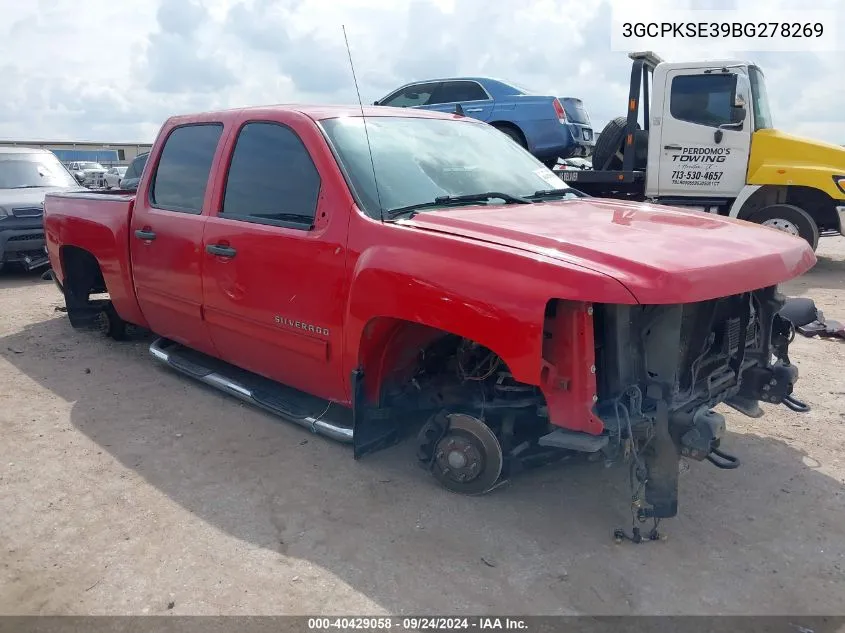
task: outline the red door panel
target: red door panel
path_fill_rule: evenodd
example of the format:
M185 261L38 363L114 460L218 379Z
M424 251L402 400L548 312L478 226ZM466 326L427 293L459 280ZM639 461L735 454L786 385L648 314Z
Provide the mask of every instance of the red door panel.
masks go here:
M135 289L139 305L151 329L157 334L209 354L216 353L202 315L202 265L204 261L202 238L209 205L213 169L223 131L222 123L198 122L163 131L167 138L158 154L150 156L147 167L152 172L139 189L130 227L130 248Z
M216 188L215 210L204 226L203 307L205 320L220 358L274 380L325 399L345 403L349 401L342 365L343 319L346 302L346 236L351 201L343 178L314 122L298 113L256 112L247 113L232 131L226 152L229 164Z
M236 250L236 256L226 259L206 253L204 267L204 314L215 346L221 357L250 370L282 383L327 399L344 399L340 369L341 355L341 303L334 301L339 288L331 280L341 280L344 270L345 250L339 245L323 241L320 235L212 216L205 225L205 245L227 243Z
M202 325L202 295L201 254L203 225L208 217L151 209L136 214L130 232L133 275L138 302L152 330L156 333L210 354L212 350L209 333ZM154 239L146 239L136 236L136 231L145 231L154 234Z

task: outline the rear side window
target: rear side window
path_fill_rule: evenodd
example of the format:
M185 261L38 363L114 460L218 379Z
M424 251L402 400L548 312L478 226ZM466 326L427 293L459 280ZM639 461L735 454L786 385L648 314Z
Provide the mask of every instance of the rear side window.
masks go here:
M156 171L150 194L153 206L164 209L197 214L201 213L212 162L223 128L222 124L195 124L176 128L171 133L165 143Z
M245 124L238 135L229 170L221 216L230 218L293 228L311 229L314 220L320 188L320 176L306 148L296 133L284 125L264 122L253 122Z
M675 119L715 127L732 122L731 114L736 88L736 76L731 74L710 74L706 75L691 75L674 77L671 84L670 113Z
M429 103L433 104L483 100L489 99L483 88L477 83L473 81L449 81L442 84L440 89L436 91Z

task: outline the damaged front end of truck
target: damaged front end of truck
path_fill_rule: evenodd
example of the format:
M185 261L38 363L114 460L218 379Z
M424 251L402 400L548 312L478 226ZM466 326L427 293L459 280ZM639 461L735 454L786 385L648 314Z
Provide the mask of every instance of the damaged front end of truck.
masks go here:
M557 300L548 302L543 325L543 369L537 386L516 381L504 361L488 349L459 337L431 332L408 380L397 380L383 392L378 419L395 420L403 410L429 416L416 438L419 462L447 489L468 495L491 491L520 470L580 454L609 463L625 461L630 465L633 540L643 540L636 525L654 519L653 539L658 521L678 514L679 475L685 460L706 461L721 469L736 469L740 462L722 444L726 428L725 417L713 409L722 402L751 417L764 415L759 403L781 404L791 396L799 371L789 360L788 347L795 333L791 323L778 314L785 301L774 286L700 302L660 305L610 304ZM372 441L376 423L362 406L356 433ZM396 430L395 424L381 423L387 434Z
M606 450L610 458L626 457L631 460L633 513L639 521L672 517L678 513L678 481L681 458L710 462L720 469L736 469L740 462L721 446L726 419L712 408L723 402L751 418L764 415L758 403L780 404L791 396L799 371L789 360L788 347L795 333L791 323L778 314L785 301L773 286L751 292L695 303L668 305L594 305L595 324L597 391L596 410L610 437Z

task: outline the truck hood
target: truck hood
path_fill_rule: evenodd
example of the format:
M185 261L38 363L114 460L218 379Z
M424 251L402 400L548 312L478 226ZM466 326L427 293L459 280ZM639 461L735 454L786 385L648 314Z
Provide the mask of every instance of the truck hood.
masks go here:
M753 132L748 167L748 185L799 185L818 189L825 192L835 200L845 200L845 195L835 184L833 176L845 176L845 147L793 135L772 129L766 129Z
M46 194L61 191L75 190L61 187L39 187L37 188L15 189L0 189L0 207L9 212L13 209L18 208L37 207L42 205Z
M610 276L624 285L641 304L687 303L735 294L780 283L803 273L815 264L814 252L805 241L774 229L719 216L662 206L588 198L528 205L476 206L420 213L403 224L419 228L492 243L551 258Z
M806 162L828 167L838 173L842 173L845 168L845 147L825 142L794 135L773 129L754 131L752 143L759 143L769 150L773 150L787 158L799 163Z

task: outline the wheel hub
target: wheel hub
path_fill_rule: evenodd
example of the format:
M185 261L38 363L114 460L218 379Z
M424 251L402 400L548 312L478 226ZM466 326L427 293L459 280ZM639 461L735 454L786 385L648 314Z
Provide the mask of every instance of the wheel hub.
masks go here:
M800 236L799 230L795 224L783 218L773 218L763 222L761 225L771 227L794 236Z
M480 475L483 469L484 457L477 446L473 445L471 438L460 436L448 435L438 443L436 449L435 462L442 475L455 481L464 483L472 481Z
M463 414L451 414L444 416L437 416L429 424L438 423L439 433L431 433L432 429L424 429L419 440L419 457L426 463L430 464L431 472L442 485L451 491L466 494L482 494L488 491L495 485L501 474L504 460L501 447L493 431L482 421L472 416ZM440 438L432 442L435 437Z

